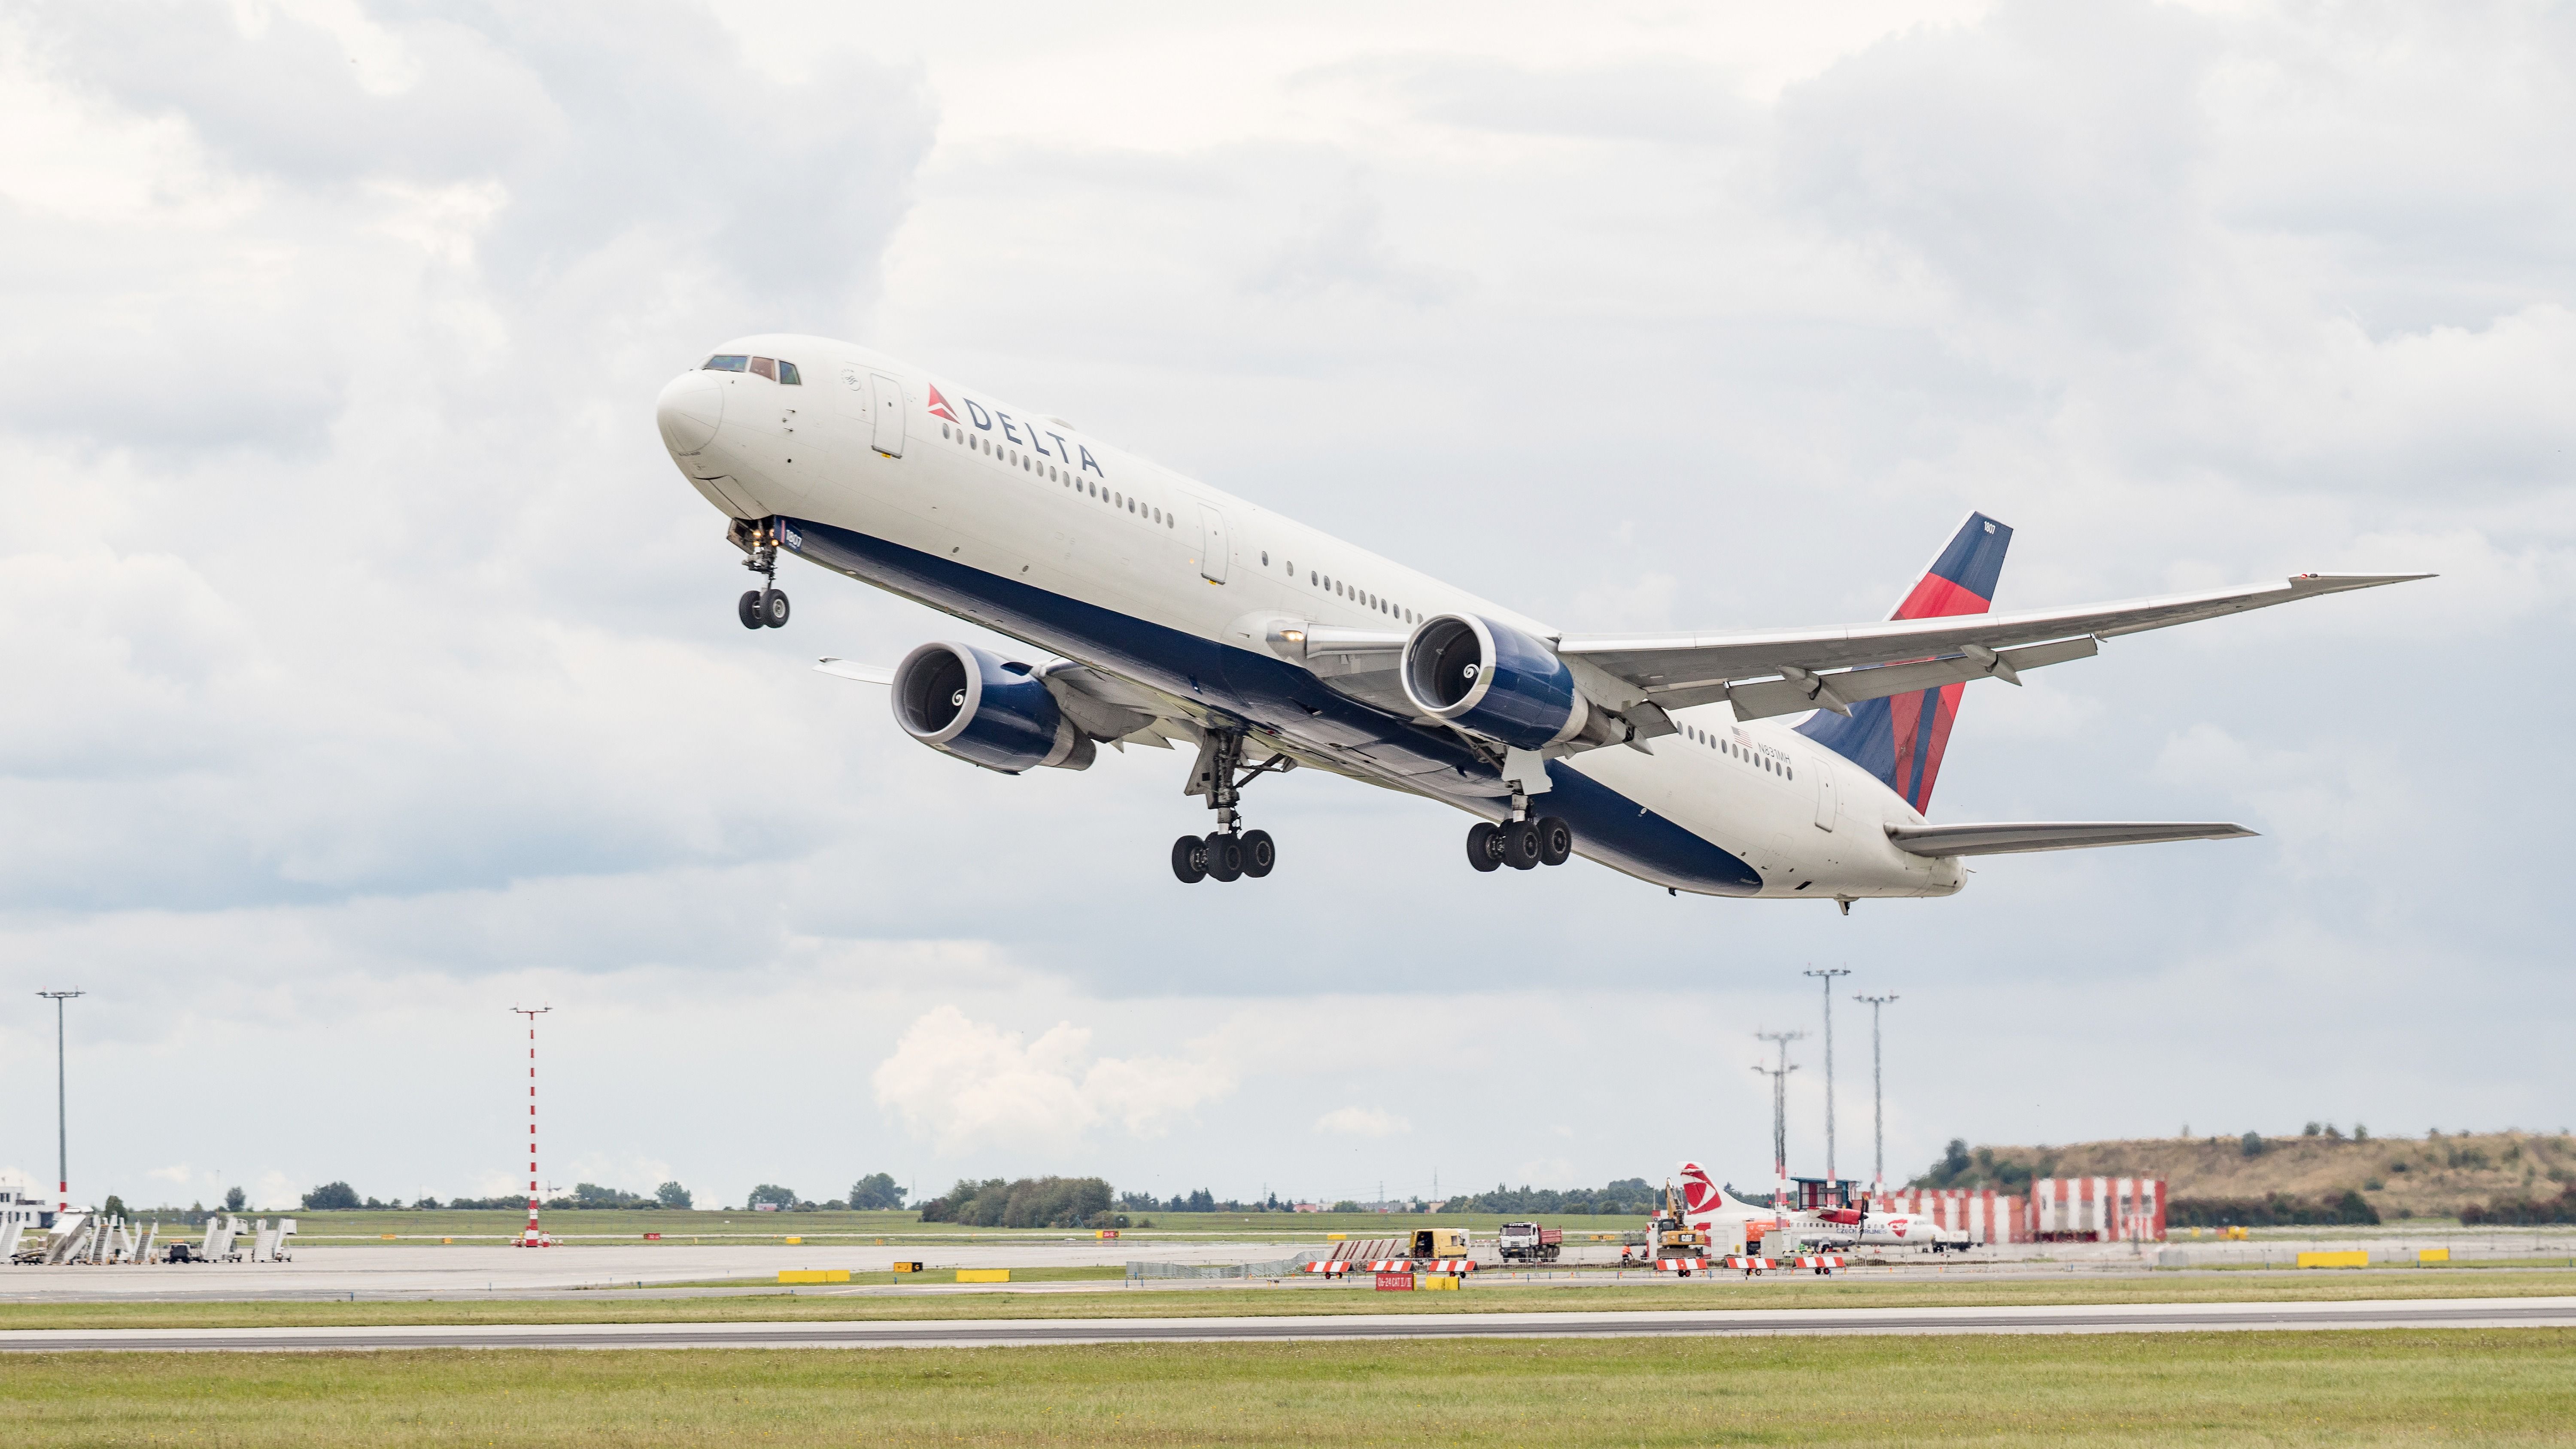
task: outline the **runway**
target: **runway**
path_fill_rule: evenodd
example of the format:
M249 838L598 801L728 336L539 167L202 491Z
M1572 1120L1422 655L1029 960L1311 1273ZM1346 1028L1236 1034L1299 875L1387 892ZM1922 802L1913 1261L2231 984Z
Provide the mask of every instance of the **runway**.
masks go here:
M2576 1297L2274 1303L1568 1313L1443 1313L1199 1318L1039 1319L861 1322L49 1330L0 1331L0 1350L19 1352L314 1351L472 1349L873 1348L1426 1339L2071 1333L2439 1328L2576 1327Z

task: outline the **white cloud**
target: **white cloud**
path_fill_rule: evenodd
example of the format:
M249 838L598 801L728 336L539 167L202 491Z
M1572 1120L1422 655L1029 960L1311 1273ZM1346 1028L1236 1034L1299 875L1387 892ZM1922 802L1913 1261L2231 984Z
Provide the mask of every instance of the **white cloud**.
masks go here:
M2576 606L2576 491L2564 466L2576 369L2576 226L2554 180L2576 137L2576 40L2533 11L1876 3L1625 16L1529 7L1337 7L1316 18L1000 4L972 47L943 10L860 16L826 4L367 10L342 0L147 9L32 0L0 22L0 448L0 961L18 987L93 986L72 1014L73 1162L99 1194L211 1148L155 1104L210 1080L285 1101L328 1065L331 1101L235 1116L215 1150L378 1194L512 1193L505 1005L524 987L563 1004L559 1161L644 1189L651 1162L718 1202L763 1179L827 1187L864 1171L1081 1165L1138 1188L1491 1180L1532 1150L1506 1122L1381 1137L1309 1130L1322 1101L1431 1102L1537 1063L1584 1133L1546 1165L1593 1182L1700 1155L1767 1172L1767 1104L1728 1033L1637 1025L1600 997L1647 961L1688 962L1694 1020L1809 1020L1763 963L1837 957L1906 995L1890 1019L1891 1159L1923 1160L1949 1135L2062 1138L2116 1127L2154 1063L2190 1056L2213 1102L2156 1111L2442 1120L2568 1094L2553 835L2576 790L2529 727L2466 744L2453 678L2509 682L2490 714L2558 718L2557 623ZM966 626L805 569L792 630L748 637L730 619L736 562L653 438L652 390L715 339L771 325L845 334L1044 405L1227 488L1571 628L1703 628L1875 616L1969 505L2017 524L2006 607L2330 568L2439 568L2444 581L2140 637L1968 703L1943 771L1935 816L2247 818L2262 841L1987 861L1960 899L1814 913L1667 897L1587 864L1510 882L1461 874L1457 816L1308 771L1259 783L1247 806L1284 847L1270 882L1182 890L1159 865L1173 835L1206 828L1163 751L1008 779L922 751L887 728L883 696L807 674L815 653L886 658ZM2332 1033L2265 1034L2343 964L2409 1006L2411 1081L2351 1067ZM1648 1059L1714 1071L1726 1123L1699 1142L1628 1111ZM51 1041L0 1019L0 1100L49 1100ZM2241 1015L2159 1014L2142 984L2219 980ZM980 1073L962 1104L915 1081L872 1103L870 1073L898 1063ZM758 1106L778 1093L857 1104L828 1127ZM1980 941L1973 971L1920 950L1932 938ZM781 1052L781 1032L827 1029L841 1052ZM2046 1095L1997 1062L2050 1061Z
M1409 1120L1380 1107L1346 1106L1326 1113L1315 1120L1315 1132L1331 1135L1373 1138L1386 1138L1408 1133L1412 1128Z
M1035 1038L971 1020L954 1006L940 1006L916 1020L871 1077L876 1099L947 1153L995 1142L1054 1153L1076 1146L1094 1126L1112 1121L1134 1136L1155 1136L1196 1106L1229 1094L1235 1084L1229 1072L1210 1063L1160 1057L1090 1058L1091 1031L1062 1022Z

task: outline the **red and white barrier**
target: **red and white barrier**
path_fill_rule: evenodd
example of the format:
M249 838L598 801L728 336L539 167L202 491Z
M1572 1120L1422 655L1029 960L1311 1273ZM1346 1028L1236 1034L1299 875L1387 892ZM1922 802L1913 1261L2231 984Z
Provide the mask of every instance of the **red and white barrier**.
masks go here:
M1809 1255L1786 1260L1787 1265L1800 1269L1823 1273L1845 1266L1846 1260L1843 1256L1825 1255Z
M1709 1266L1709 1260L1701 1258L1667 1258L1656 1260L1655 1266L1658 1271L1687 1273L1694 1271L1705 1272Z
M1773 1270L1778 1266L1775 1260L1767 1258L1747 1256L1731 1256L1723 1260L1724 1265L1731 1270L1749 1272L1757 1272Z
M2031 1192L2031 1231L2035 1239L2045 1241L2125 1241L2133 1239L2161 1241L2166 1237L2165 1182L2154 1179L2093 1177L2089 1178L2035 1180Z
M1408 1272L1456 1274L1474 1271L1478 1265L1472 1260L1427 1260L1392 1259L1372 1261L1368 1266L1370 1272Z

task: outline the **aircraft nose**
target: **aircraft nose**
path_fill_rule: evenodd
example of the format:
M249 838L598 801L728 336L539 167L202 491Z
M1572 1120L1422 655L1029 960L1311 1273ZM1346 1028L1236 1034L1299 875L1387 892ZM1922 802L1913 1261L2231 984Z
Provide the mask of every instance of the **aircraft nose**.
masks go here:
M668 450L676 456L689 456L702 450L716 435L723 413L723 386L717 375L701 370L682 374L666 385L657 400L657 421Z

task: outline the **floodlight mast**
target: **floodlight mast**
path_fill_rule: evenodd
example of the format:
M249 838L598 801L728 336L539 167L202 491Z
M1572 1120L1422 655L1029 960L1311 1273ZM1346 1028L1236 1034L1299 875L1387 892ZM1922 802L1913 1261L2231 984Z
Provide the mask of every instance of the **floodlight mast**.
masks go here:
M1831 1006L1834 978L1851 974L1847 968L1806 969L1803 974L1822 980L1824 1009L1826 1178L1828 1185L1837 1180L1835 1104L1833 1085L1833 1042Z
M65 1064L65 1047L64 1004L67 1000L81 997L86 993L78 990L64 991L39 991L38 996L56 1001L58 1020L58 1208L56 1220L58 1224L68 1212L67 1120L67 1070Z
M1900 999L1896 994L1873 996L1855 995L1855 1000L1872 1006L1874 1145L1874 1170L1872 1200L1875 1205L1884 1195L1883 1105L1881 1063L1880 1009L1886 1004Z
M551 1245L540 1228L539 1213L540 1201L537 1171L536 1078L536 1017L551 1010L550 1005L532 1009L513 1007L512 1012L528 1017L530 1118L528 1148L530 1174L527 1224L517 1247L541 1247Z
M1805 1037L1804 1031L1772 1032L1756 1031L1756 1039L1778 1043L1779 1065L1776 1069L1756 1065L1753 1069L1772 1078L1774 1104L1775 1210L1784 1213L1788 1210L1789 1196L1785 1148L1785 1077L1797 1068L1787 1061L1787 1044Z

